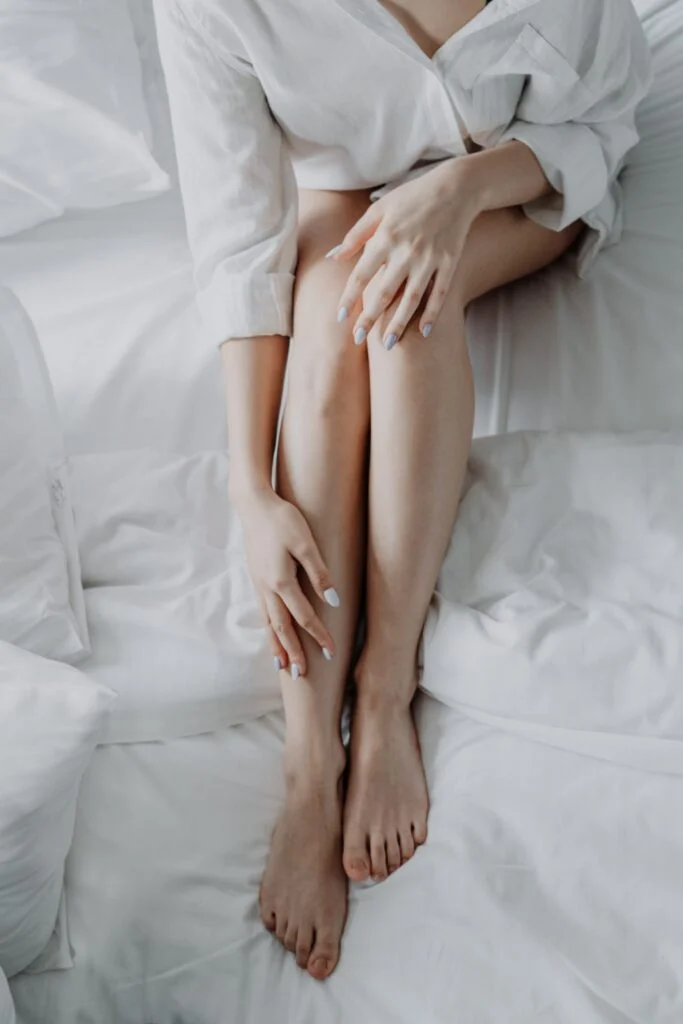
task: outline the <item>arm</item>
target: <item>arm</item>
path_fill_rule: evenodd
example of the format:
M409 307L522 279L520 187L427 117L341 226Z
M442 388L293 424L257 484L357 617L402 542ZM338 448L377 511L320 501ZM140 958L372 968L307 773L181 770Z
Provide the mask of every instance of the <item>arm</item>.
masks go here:
M231 454L229 487L231 498L238 508L248 502L250 496L267 493L272 488L271 479L273 455L286 358L286 348L278 336L257 338L235 339L222 345L221 350L227 393L228 432L231 442Z
M275 434L290 329L293 270L296 254L296 187L280 130L272 117L259 82L242 51L241 42L227 18L209 3L192 0L156 0L156 15L161 53L169 92L188 236L194 262L197 299L208 337L215 345L221 345L226 384L231 462L231 494L270 487Z
M519 206L550 195L553 189L536 157L530 148L518 141L511 141L498 147L458 159L452 164L452 171L459 179L458 193L473 196L477 212Z
M281 130L272 116L262 88L230 17L230 5L220 0L154 0L161 55L168 89L189 242L193 258L198 302L208 339L221 347L226 383L231 460L230 492L242 522L248 562L274 656L305 674L306 662L295 624L303 625L320 645L333 651L335 643L301 589L297 573L302 566L322 601L332 584L315 541L300 511L277 496L270 484L274 444L291 324L292 296L297 238L297 188Z

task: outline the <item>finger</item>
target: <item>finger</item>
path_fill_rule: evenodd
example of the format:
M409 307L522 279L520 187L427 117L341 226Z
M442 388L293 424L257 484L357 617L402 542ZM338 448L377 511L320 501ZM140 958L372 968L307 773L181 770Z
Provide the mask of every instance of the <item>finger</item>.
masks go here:
M385 246L374 244L364 252L349 277L340 300L338 316L338 321L341 322L346 319L350 312L362 299L364 292L380 269L389 260L389 253ZM359 334L357 330L353 336L357 344L362 344L366 336Z
M304 652L290 614L283 602L278 595L273 593L266 598L269 618L272 628L286 652L290 667L290 673L294 679L306 673L306 662Z
M364 341L375 323L395 300L404 285L407 275L407 267L402 263L396 263L387 266L381 275L376 275L363 297L363 309L354 327L354 337L357 341L360 331Z
M277 636L271 624L267 607L264 600L260 598L259 603L262 616L265 626L267 643L272 653L274 666L277 671L281 670L287 666L288 660L287 653Z
M365 213L347 233L341 243L326 254L326 258L332 258L340 260L348 259L358 253L375 233L382 219L382 208L378 208L376 204L372 204Z
M294 582L279 592L279 596L295 620L319 645L327 660L331 660L334 653L334 643L330 634L316 613L304 594L298 582Z
M426 339L431 334L434 325L445 303L455 270L455 263L450 264L442 264L435 276L431 292L424 311L420 321L420 329L422 334Z
M388 352L394 347L401 338L423 299L434 271L434 265L426 262L410 275L399 303L390 320L384 334L383 343Z
M340 603L339 595L333 585L332 579L313 536L311 531L304 542L291 552L307 576L315 592L321 600L333 607L338 607Z

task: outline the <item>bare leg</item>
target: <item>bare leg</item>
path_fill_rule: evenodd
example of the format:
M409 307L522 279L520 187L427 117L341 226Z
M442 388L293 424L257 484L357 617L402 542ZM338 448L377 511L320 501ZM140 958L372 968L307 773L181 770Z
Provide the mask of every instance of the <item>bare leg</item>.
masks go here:
M364 559L367 492L367 449L370 411L367 350L353 346L349 326L335 326L336 307L350 270L322 258L367 209L367 193L302 192L301 215L293 339L290 350L288 394L281 438L278 471L278 491L302 510L321 550L341 598L339 609L324 607L304 580L306 594L335 637L335 660L326 663L318 647L300 630L308 667L306 676L296 681L281 672L287 731L285 759L286 805L275 831L261 893L261 910L264 922L315 978L325 979L336 966L346 914L347 882L341 863L341 777L345 760L339 729L343 698L355 639Z
M428 801L418 744L410 710L417 679L417 649L427 610L456 516L471 440L474 402L472 375L465 338L464 315L469 301L505 283L535 271L556 259L577 238L578 227L559 235L538 227L516 209L482 215L474 226L445 307L429 341L422 338L414 320L400 344L390 353L381 347L382 325L369 336L371 404L371 435L367 585L367 640L357 671L357 703L352 730L350 786L345 809L344 866L351 879L382 878L400 866L426 838Z

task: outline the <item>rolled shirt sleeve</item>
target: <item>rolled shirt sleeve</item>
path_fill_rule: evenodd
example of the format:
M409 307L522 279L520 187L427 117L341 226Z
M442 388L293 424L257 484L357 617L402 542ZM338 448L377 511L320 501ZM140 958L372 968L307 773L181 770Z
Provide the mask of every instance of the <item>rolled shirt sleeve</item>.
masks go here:
M648 47L630 0L577 0L581 10L575 10L571 20L581 27L581 33L565 31L566 39L553 38L552 25L538 33L543 53L535 53L535 70L527 76L525 89L515 118L499 141L519 140L526 144L534 153L555 193L524 206L527 216L545 227L558 231L583 218L596 236L587 248L596 249L619 236L619 202L618 177L627 154L639 140L635 119L637 106L651 85L651 63ZM552 50L559 61L553 78Z
M282 132L271 113L262 88L226 16L215 16L207 4L197 4L196 0L154 0L160 50L169 94L189 243L194 262L198 304L209 338L217 345L231 338L291 334L293 275L296 259L297 198L296 182Z

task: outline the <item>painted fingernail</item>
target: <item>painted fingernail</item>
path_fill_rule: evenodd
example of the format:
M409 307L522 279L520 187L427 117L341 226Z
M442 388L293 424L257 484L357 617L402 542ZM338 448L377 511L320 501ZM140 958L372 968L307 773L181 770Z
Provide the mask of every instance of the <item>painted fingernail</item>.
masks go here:
M325 256L325 259L330 259L337 255L342 249L342 245L337 245L330 250Z
M292 664L291 669L291 678L295 681L299 679L300 673L300 667L296 664Z
M354 332L354 340L356 345L361 345L365 341L367 336L367 330L361 327Z
M425 324L422 330L422 334L424 338L428 338L432 332L433 326L432 324Z
M337 318L337 322L340 323L344 322L347 318L349 314L348 313L348 309L345 307L341 307L338 312Z
M384 341L384 346L387 351L390 351L397 344L398 340L398 335L394 333L387 335Z
M327 588L323 594L324 598L328 605L337 608L340 606L340 599L336 589L332 588Z
M327 661L331 661L333 657L332 653L328 648L324 647L323 646L322 651L324 657Z
M283 666L282 659L279 657L274 657L273 660L274 667L276 671L282 670Z

